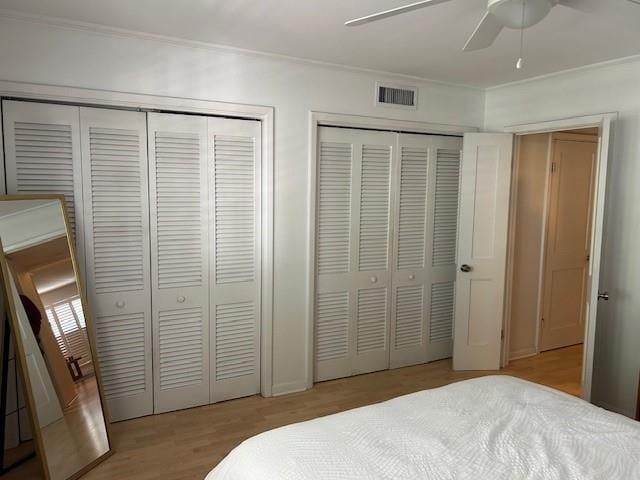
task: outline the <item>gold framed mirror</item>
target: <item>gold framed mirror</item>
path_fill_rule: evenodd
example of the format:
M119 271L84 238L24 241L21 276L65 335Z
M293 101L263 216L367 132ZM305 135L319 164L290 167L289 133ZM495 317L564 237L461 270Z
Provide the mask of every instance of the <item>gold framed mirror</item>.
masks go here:
M94 324L87 308L86 299L74 247L74 231L69 222L63 197L54 195L0 196L0 262L5 306L23 391L31 421L31 433L41 468L41 478L48 480L74 480L112 454L108 417L106 412L99 366L96 355ZM33 470L32 466L19 467L9 475L15 476L20 468ZM14 478L34 478L31 472L28 477Z

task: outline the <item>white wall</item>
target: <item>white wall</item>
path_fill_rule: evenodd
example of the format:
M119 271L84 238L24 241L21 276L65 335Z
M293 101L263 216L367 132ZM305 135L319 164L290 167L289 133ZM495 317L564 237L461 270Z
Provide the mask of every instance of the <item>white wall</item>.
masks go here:
M610 164L605 225L605 239L601 288L609 290L612 299L608 302L600 302L594 370L593 398L595 402L631 416L634 412L640 367L640 257L637 252L640 231L640 62L626 62L565 73L524 83L504 86L488 90L486 98L486 129L499 130L509 125L603 112L620 112L619 120L614 127L614 138Z
M401 78L342 68L175 42L170 42L126 34L109 34L82 28L73 29L9 19L0 19L0 80L21 81L46 84L273 106L275 110L275 150L274 329L274 391L281 392L304 388L306 377L307 286L308 158L308 114L310 110L472 126L482 126L484 109L484 91ZM420 106L416 111L373 107L373 95L375 80L388 80L418 85Z

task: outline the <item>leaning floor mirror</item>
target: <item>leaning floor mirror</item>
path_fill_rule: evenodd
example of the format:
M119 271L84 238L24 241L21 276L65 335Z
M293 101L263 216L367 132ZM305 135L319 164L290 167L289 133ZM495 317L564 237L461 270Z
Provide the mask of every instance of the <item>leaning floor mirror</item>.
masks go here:
M93 324L88 312L75 256L74 241L62 196L0 196L0 258L4 296L3 331L10 330L12 337L4 342L0 358L2 365L2 391L5 397L0 403L3 408L0 419L4 434L5 458L10 446L14 457L16 446L25 452L25 461L7 474L7 478L35 478L33 464L39 465L39 477L48 480L66 480L78 478L112 453L100 378L93 340ZM12 416L21 405L25 408L17 423ZM30 446L34 447L37 460L27 461ZM12 378L10 368L16 363L18 374L16 380ZM26 476L19 476L20 469L30 473Z

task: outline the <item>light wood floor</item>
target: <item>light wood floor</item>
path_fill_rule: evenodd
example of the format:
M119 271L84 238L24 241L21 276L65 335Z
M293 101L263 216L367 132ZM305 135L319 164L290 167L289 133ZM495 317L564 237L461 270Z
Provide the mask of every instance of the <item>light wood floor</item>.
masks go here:
M156 480L160 479L183 480L201 480L228 452L245 439L258 433L284 425L386 400L397 396L495 372L452 372L450 359L438 362L326 382L316 385L309 391L272 398L250 397L163 415L152 416L114 424L112 428L116 453L83 478L87 480ZM580 395L582 346L575 346L543 353L537 356L512 362L508 369L501 370L500 374L511 375L559 389L575 395Z

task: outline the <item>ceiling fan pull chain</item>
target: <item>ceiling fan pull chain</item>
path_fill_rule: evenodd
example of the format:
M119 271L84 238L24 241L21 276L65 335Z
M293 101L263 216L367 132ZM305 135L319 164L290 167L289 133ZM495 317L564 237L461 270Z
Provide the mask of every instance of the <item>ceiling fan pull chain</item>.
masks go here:
M519 57L516 63L516 69L519 70L523 67L523 54L524 44L525 14L526 8L525 10L526 5L525 4L526 0L522 0L522 16L521 20L520 41L520 46Z

